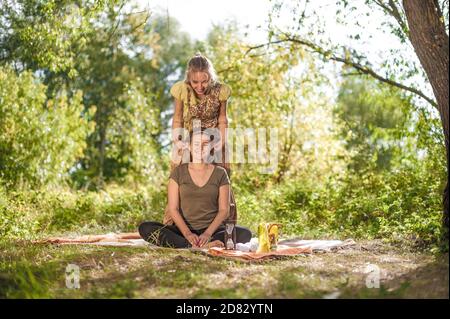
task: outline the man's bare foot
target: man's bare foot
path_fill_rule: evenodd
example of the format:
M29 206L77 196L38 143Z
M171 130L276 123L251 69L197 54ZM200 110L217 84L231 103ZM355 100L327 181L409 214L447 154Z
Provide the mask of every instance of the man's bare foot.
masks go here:
M224 247L224 243L222 241L218 240L213 240L215 241L212 241L206 244L207 249L208 248L217 247L221 248Z

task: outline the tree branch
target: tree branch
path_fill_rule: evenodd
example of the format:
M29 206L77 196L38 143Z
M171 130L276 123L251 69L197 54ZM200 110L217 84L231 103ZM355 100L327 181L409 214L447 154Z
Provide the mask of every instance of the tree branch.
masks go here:
M384 0L374 0L375 3L383 9L389 14L395 18L401 29L405 34L407 37L408 27L406 21L403 19L399 9L396 4L394 0L389 0L387 5L382 1Z
M406 35L408 31L408 27L406 22L403 18L401 14L399 9L393 0L389 0L389 6L390 6L392 10L392 14L394 17L398 22L403 31L404 31Z
M134 28L130 31L131 35L135 31L142 26L147 24L148 20L151 16L152 13L151 12L147 12L147 13L143 21L144 22L139 23L137 26L133 27Z
M434 107L438 108L437 102L419 90L415 88L407 86L392 80L388 79L377 73L369 67L361 64L352 60L348 58L336 56L331 50L326 50L315 44L306 40L304 40L292 37L287 37L287 38L278 40L255 46L249 47L245 54L247 54L252 50L275 44L278 44L288 42L296 43L311 48L314 52L319 54L329 60L340 62L344 64L352 67L362 73L369 75L378 80L382 82L386 83L390 85L412 93L417 95L421 97Z

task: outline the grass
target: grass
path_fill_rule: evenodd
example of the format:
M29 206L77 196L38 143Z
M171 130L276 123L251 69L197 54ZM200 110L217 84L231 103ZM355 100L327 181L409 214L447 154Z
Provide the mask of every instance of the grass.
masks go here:
M253 263L210 257L202 254L181 250L119 247L36 245L26 241L2 241L0 245L0 298L280 298L428 298L448 298L448 255L435 255L377 241L360 241L356 247L332 253L326 253ZM68 264L77 264L80 268L80 289L68 289L65 284L65 269ZM380 288L366 288L367 264L377 265L380 270Z
M165 189L157 185L130 189L111 185L102 192L78 191L64 189L8 192L0 187L0 298L280 298L448 298L448 252L448 243L445 250L437 246L441 213L439 198L425 187L421 192L405 191L402 185L423 185L407 178L400 184L396 179L386 184L395 186L393 191L384 191L385 179L372 179L376 186L360 187L351 183L337 191L332 187L322 191L303 185L301 181L279 185L268 189L236 188L240 225L249 227L254 233L259 222L275 221L283 223L282 234L300 236L305 239L339 239L354 238L358 243L357 247L336 252L257 263L249 263L205 256L197 253L167 249L153 250L145 248L40 245L32 244L30 240L53 236L66 236L125 231L136 231L136 225L145 220L161 220L167 197ZM80 289L67 289L65 272L68 263L80 266ZM381 279L379 288L367 288L367 265L379 266ZM386 198L373 199L373 194L383 194ZM395 209L388 205L399 202Z

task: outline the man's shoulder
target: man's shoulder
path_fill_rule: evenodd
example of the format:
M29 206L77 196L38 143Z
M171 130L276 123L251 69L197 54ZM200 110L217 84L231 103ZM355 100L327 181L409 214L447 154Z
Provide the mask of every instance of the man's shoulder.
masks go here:
M214 166L216 166L216 170L217 170L220 176L225 175L223 174L227 175L227 172L225 168L221 166L217 165Z

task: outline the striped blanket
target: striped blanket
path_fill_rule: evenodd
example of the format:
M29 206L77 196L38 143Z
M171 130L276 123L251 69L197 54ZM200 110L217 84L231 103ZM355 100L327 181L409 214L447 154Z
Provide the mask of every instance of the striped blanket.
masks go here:
M321 251L331 251L354 245L354 241L350 239L344 241L338 240L306 240L299 238L293 238L289 239L278 241L277 250L266 253L246 252L235 250L227 250L215 247L211 248L191 248L192 251L205 253L210 256L233 258L244 260L262 260L274 258L282 256L289 256L309 254ZM48 244L71 245L92 245L122 247L146 247L161 248L144 241L140 236L138 232L132 233L111 233L99 235L87 235L76 237L53 237L38 241L34 243Z

